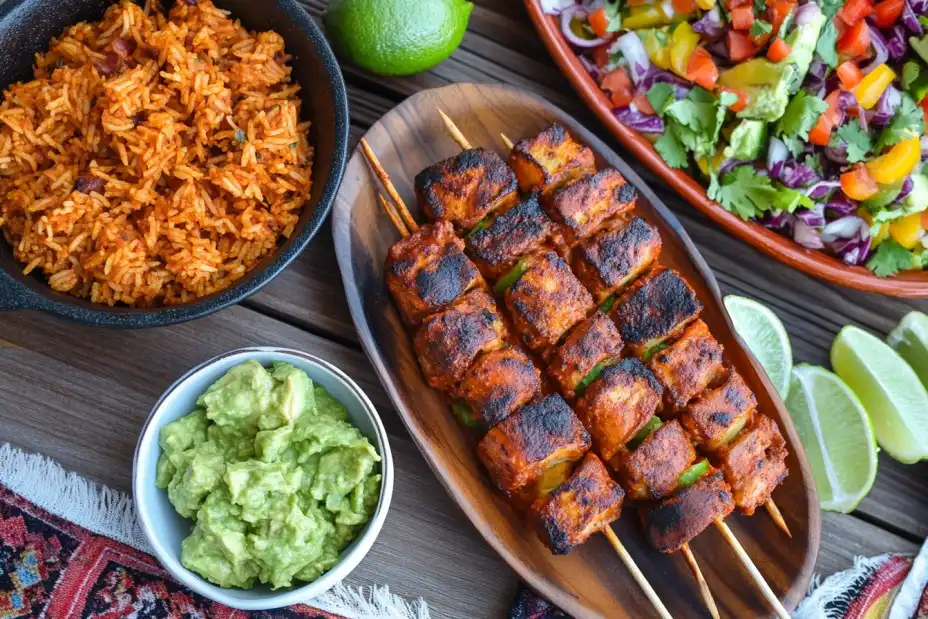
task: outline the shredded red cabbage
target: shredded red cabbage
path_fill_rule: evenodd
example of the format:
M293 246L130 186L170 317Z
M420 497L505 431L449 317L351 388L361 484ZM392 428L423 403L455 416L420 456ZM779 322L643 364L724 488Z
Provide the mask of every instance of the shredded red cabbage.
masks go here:
M871 62L865 67L861 68L861 72L866 76L878 66L885 63L889 57L888 44L885 38L878 28L874 27L872 24L868 24L870 32L871 44L875 53Z
M907 50L907 42L905 28L898 24L893 27L891 35L887 40L887 47L890 59L895 60L901 59L905 54Z
M801 208L796 210L795 215L801 221L810 226L817 228L824 226L826 222L824 211L824 206L821 204L815 204L812 209Z
M664 125L663 121L659 116L644 114L636 109L629 107L623 107L615 110L615 114L618 120L630 128L641 133L649 133L658 134L664 132Z
M756 221L766 228L785 234L791 234L794 222L794 217L789 213L785 211L769 211Z
M824 244L818 231L813 227L798 219L796 219L793 226L792 237L794 241L809 249L820 249L824 248Z
M905 0L901 20L903 25L913 34L919 36L923 35L923 29L921 24L918 19L916 14L911 5L909 0Z
M823 199L835 190L840 188L840 181L831 181L821 180L808 187L805 192L808 197L814 200L819 200Z
M641 94L646 94L655 83L666 83L675 87L675 97L678 99L684 99L689 94L692 88L692 84L667 71L662 70L655 65L651 64L650 68L641 80L637 89Z
M820 179L812 168L796 161L787 161L778 163L773 165L770 174L771 178L778 180L787 187L793 189L806 186L816 182Z
M836 192L824 205L826 216L831 216L834 218L839 218L851 215L856 212L858 206L857 202L847 197L841 192Z

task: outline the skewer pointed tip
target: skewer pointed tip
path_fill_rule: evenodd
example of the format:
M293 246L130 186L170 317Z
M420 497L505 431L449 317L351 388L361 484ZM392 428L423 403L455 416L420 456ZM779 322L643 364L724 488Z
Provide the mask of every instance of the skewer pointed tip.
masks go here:
M511 150L513 148L514 144L510 138L505 134L500 132L500 136L503 142L507 149Z
M442 109L436 108L447 130L456 143L463 149L467 150L473 147L453 121Z
M791 619L789 614L742 546L726 523L721 519L716 519L715 524L729 545L753 579L763 595L780 619Z
M719 612L713 596L697 562L688 544L686 544L680 549L699 585L701 596L711 616L715 619L720 619Z
M782 531L790 538L792 538L791 532L785 521L783 516L775 502L774 502L772 498L766 502L765 507L776 525Z
M649 601L662 619L672 619L672 617L648 581L611 527L608 524L603 530L603 532L616 552L648 599Z

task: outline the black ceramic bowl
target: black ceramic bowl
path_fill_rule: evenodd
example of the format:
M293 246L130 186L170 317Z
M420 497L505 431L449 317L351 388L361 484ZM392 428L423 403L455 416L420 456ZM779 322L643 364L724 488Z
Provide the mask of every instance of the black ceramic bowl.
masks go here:
M228 10L250 30L275 30L284 37L288 53L292 55L293 76L302 85L303 115L312 122L310 142L315 148L312 189L302 216L292 236L271 255L235 284L222 291L187 304L150 309L104 306L53 291L41 275L23 276L23 265L13 257L11 248L0 235L0 310L35 309L93 325L120 327L147 327L168 325L200 317L242 300L262 287L287 266L309 243L328 214L342 177L346 160L349 118L345 85L335 58L320 30L295 0L214 0L218 7ZM100 19L112 0L5 0L0 3L0 90L6 89L10 84L31 79L35 53L46 50L51 39L76 22Z

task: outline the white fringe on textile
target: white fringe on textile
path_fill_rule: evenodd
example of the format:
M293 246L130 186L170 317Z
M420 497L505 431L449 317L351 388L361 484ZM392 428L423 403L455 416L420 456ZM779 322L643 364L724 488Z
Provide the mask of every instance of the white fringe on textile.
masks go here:
M885 554L874 557L855 557L853 568L834 574L822 582L818 573L813 578L809 587L809 595L800 604L792 615L792 619L843 619L844 611L853 598L852 584L869 574L893 555ZM835 606L829 608L825 606L837 602Z
M138 524L131 496L88 480L75 473L66 471L57 463L41 455L26 453L3 442L0 446L0 484L48 512L93 532L126 544L146 553L152 552ZM430 619L428 606L422 597L412 603L390 592L388 585L354 589L341 583L307 603L324 611L354 619Z

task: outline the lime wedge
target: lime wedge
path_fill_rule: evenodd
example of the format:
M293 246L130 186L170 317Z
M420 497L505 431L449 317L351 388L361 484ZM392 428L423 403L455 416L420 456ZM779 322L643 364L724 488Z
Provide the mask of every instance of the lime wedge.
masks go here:
M854 326L846 326L840 331L831 348L831 364L835 371L857 394L871 418L880 446L895 459L905 463L913 463L928 456L928 392L915 373L900 355L878 338Z
M782 323L773 311L752 299L733 295L724 297L724 302L738 334L744 341L765 370L772 383L782 398L786 399L790 386L790 373L792 366L792 353L788 335Z
M791 384L786 403L804 446L817 487L822 509L846 513L851 512L872 487L877 471L877 447L871 422L859 399L838 376L818 366L801 364L792 369Z
M902 318L898 326L887 336L887 343L903 357L913 369L924 385L928 388L928 315L917 311L912 311Z

